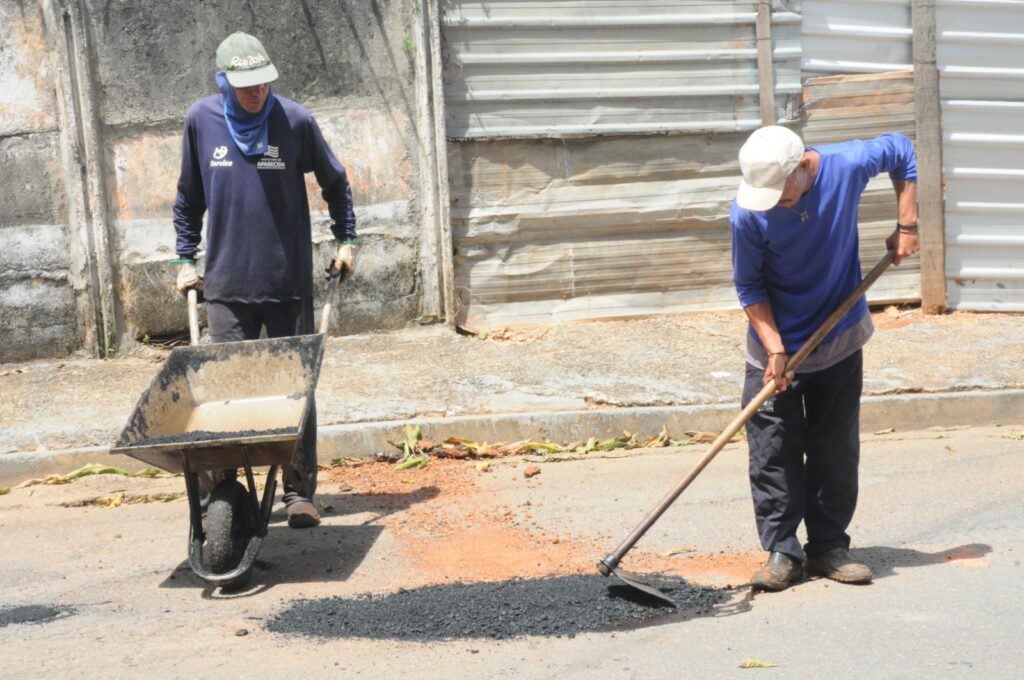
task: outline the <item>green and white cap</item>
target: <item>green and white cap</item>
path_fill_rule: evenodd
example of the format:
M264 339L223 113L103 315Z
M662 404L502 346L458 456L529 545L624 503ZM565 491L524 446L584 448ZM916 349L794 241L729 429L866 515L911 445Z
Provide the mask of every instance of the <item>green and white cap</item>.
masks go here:
M224 72L230 85L237 88L245 88L270 83L278 78L278 72L272 63L267 52L257 38L243 32L236 32L226 38L219 46L216 53L216 65L218 70Z

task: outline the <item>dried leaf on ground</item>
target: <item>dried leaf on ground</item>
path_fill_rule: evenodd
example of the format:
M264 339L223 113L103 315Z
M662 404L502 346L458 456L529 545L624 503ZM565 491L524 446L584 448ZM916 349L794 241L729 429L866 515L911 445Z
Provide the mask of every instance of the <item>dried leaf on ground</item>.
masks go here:
M482 444L478 442L453 437L449 437L444 443L449 445L466 447L465 448L475 455L478 455L485 450L489 448L487 444Z
M761 668L773 668L778 667L778 664L757 659L747 659L738 666L742 669Z
M667 430L667 426L664 425L658 435L650 438L645 442L645 447L651 448L669 446L670 438Z
M691 443L713 443L719 435L719 433L715 432L691 431L684 432Z
M892 427L877 431L874 432L875 435L880 435L893 433L896 431L895 428Z
M695 547L687 545L676 547L664 553L662 557L671 557L678 554L687 553L692 553L697 551Z
M96 505L110 508L119 507L123 503L124 497L124 492L118 492L118 493L98 498L92 501L92 505Z
M470 450L466 447L447 444L433 450L432 454L440 458L461 459L467 459L471 454Z
M1004 436L1007 438L1013 440L1019 441L1024 440L1024 432L1011 432Z
M346 467L353 467L365 464L368 460L351 457L341 457L339 458L332 458L330 466L333 467L337 467L341 466Z
M413 454L405 457L397 463L395 468L396 470L417 469L422 468L427 466L429 459L426 454Z
M54 474L48 475L44 477L27 480L20 484L15 488L23 488L38 485L56 485L67 484L83 477L95 475L108 474L131 477L145 477L149 478L166 477L173 477L173 474L160 471L154 468L146 468L134 473L122 468L107 466L95 463L90 463L64 475Z
M12 488L8 487L0 487L0 496L9 494Z

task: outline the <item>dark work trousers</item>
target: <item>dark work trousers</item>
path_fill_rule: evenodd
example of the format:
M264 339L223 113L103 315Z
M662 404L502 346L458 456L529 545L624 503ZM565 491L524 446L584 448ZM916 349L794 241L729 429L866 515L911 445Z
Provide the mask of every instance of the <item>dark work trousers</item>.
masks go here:
M859 408L862 389L862 350L824 370L797 374L786 391L765 402L747 424L749 451L749 474L757 528L764 550L781 552L798 560L839 547L849 548L850 538L846 532L855 510L858 492L859 436ZM763 387L764 371L747 363L743 402L745 407ZM795 534L802 520L805 524L807 543L803 547Z
M207 319L211 340L215 343L258 339L262 329L266 328L268 339L313 333L313 304L311 298L291 302L261 303L207 302ZM297 500L312 500L316 489L317 475L317 455L316 446L317 434L315 401L311 401L310 409L302 439L289 465L282 468L284 492L283 499L286 505ZM229 475L234 475L236 471L232 470L208 478L199 476L207 493L212 485Z

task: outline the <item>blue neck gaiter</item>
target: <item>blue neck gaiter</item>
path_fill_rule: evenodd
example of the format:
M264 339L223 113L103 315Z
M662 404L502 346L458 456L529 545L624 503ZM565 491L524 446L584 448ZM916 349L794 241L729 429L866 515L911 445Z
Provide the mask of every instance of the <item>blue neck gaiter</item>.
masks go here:
M263 107L258 113L249 113L242 107L224 73L217 72L215 78L222 95L225 120L230 134L239 150L246 156L260 155L266 152L268 147L269 115L275 104L275 99L272 88Z

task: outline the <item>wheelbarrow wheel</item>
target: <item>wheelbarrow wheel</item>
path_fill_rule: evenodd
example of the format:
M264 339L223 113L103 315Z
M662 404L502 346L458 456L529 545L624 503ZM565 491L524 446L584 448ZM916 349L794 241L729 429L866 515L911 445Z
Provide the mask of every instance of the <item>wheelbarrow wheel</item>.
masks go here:
M212 492L207 513L206 539L203 549L209 571L216 574L226 573L236 568L239 564L252 533L246 505L247 490L236 480L225 480L216 486ZM235 587L242 586L250 574L246 574L243 578L235 582Z

